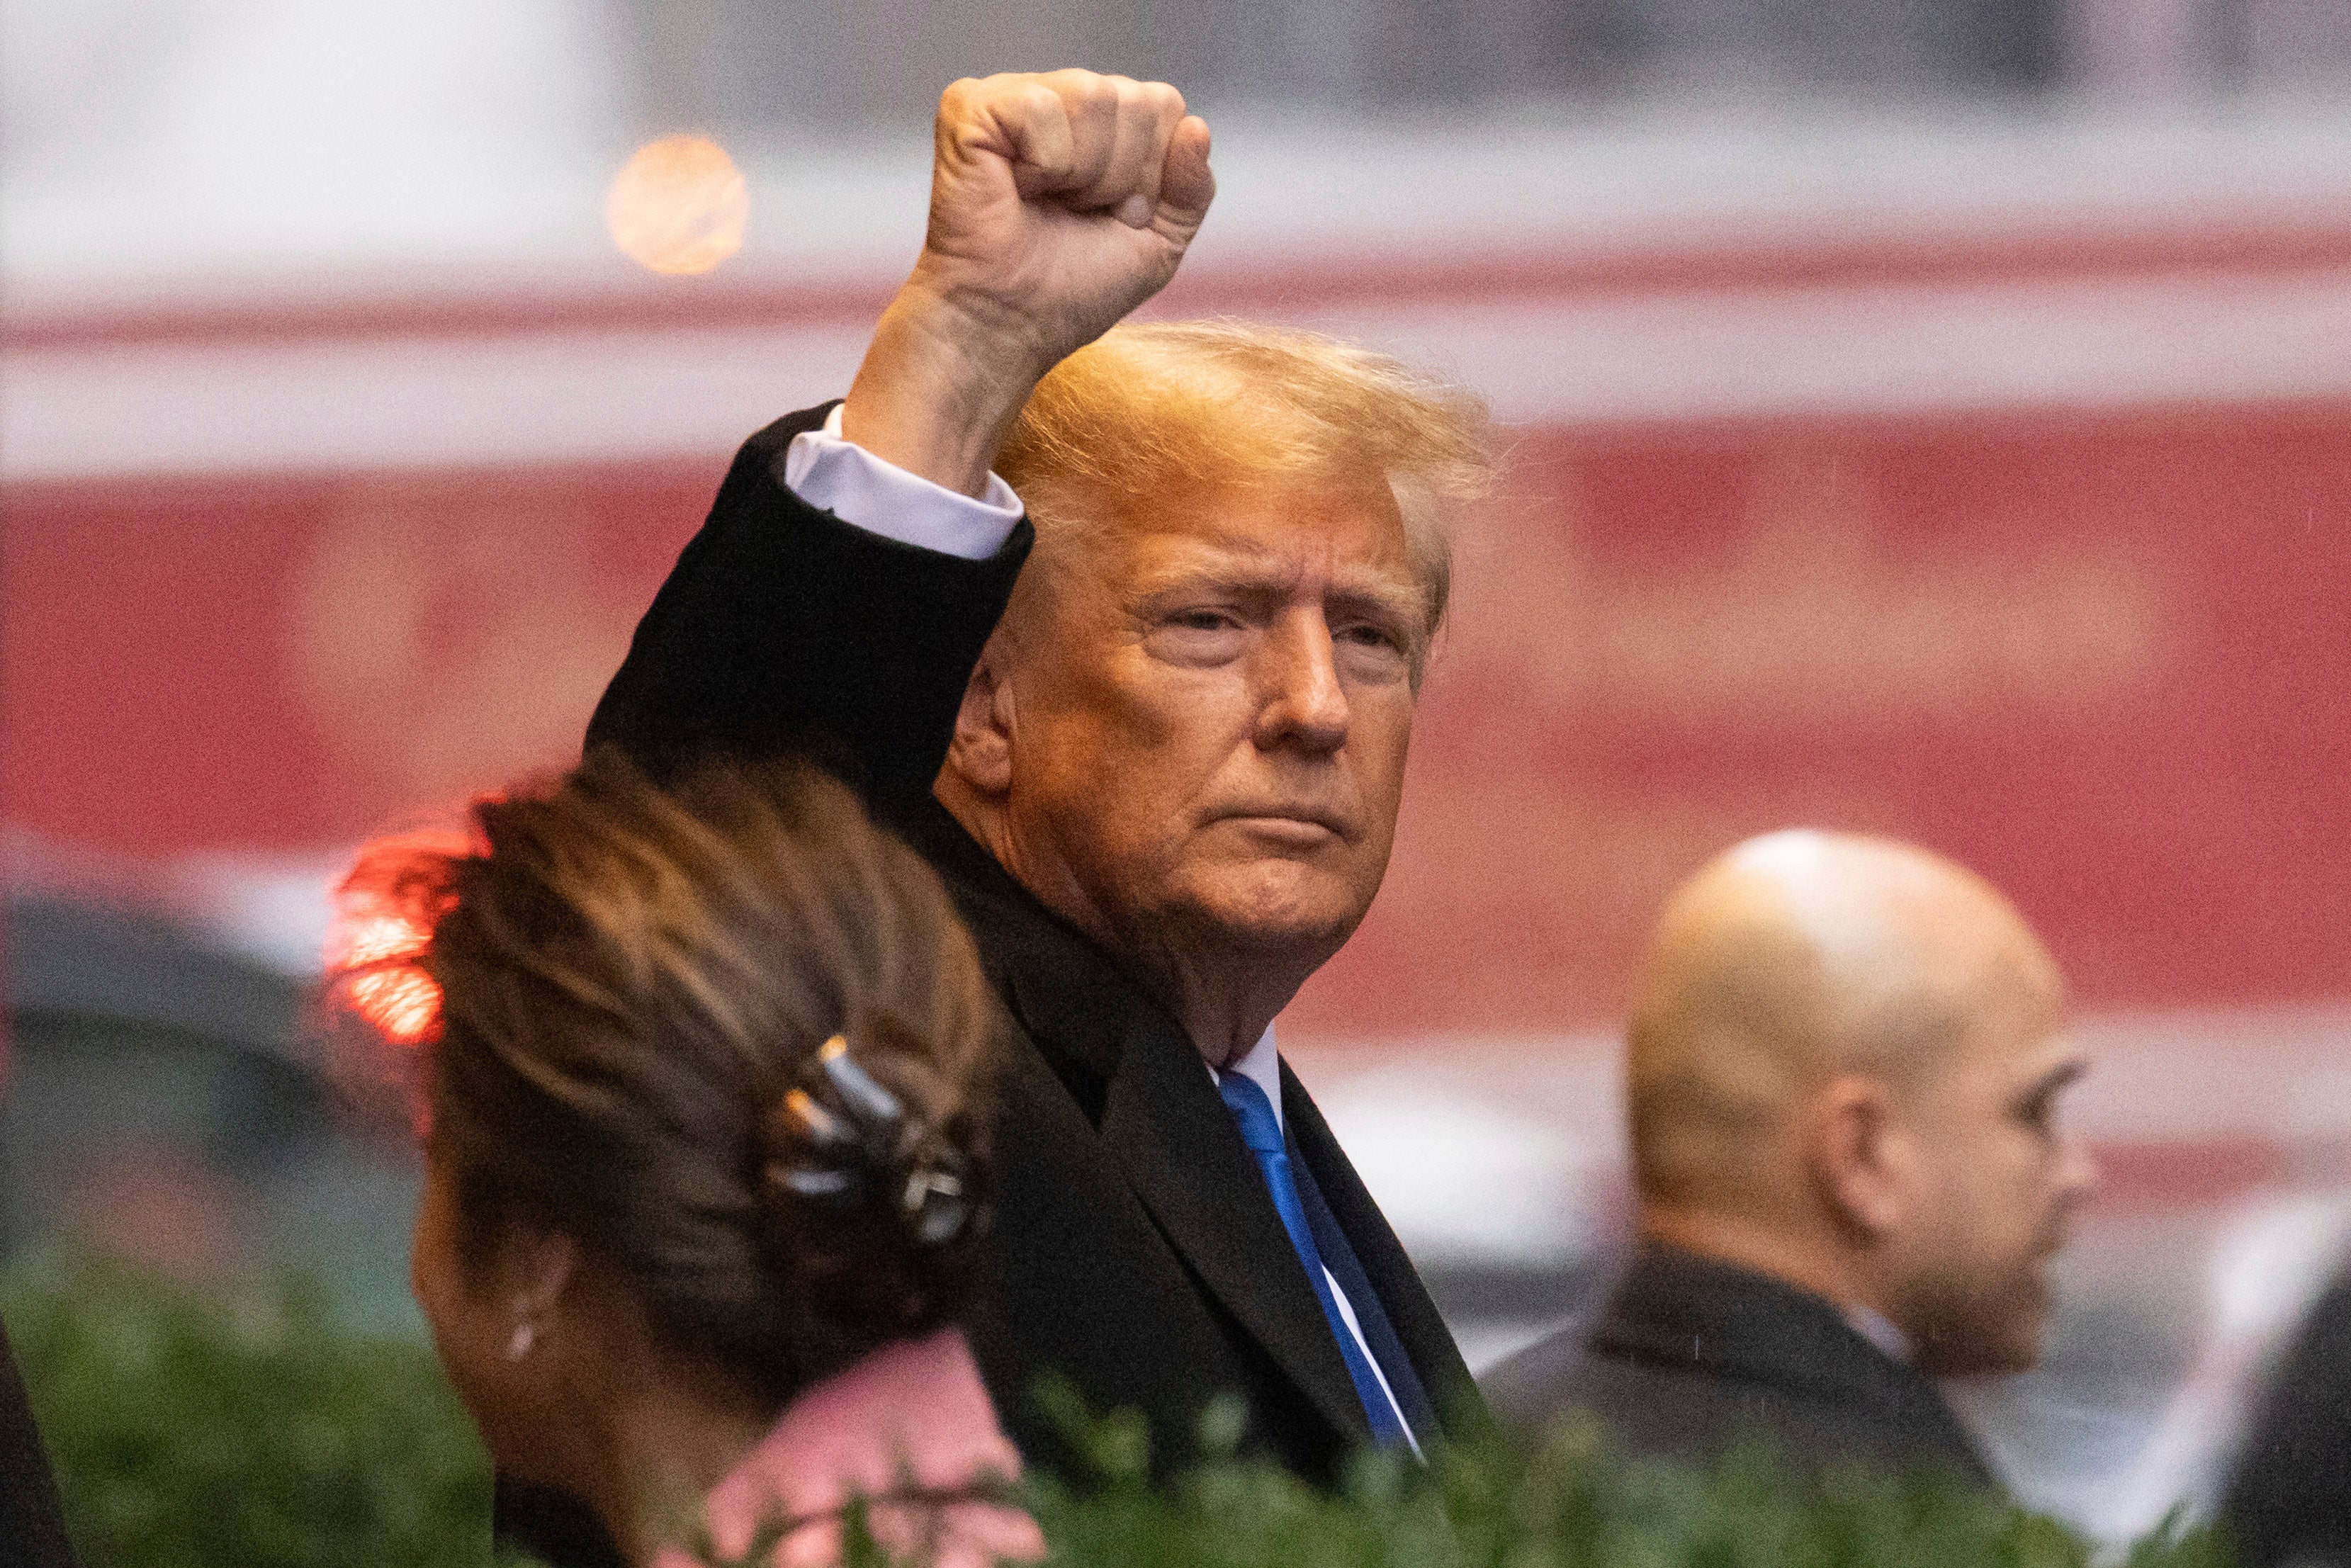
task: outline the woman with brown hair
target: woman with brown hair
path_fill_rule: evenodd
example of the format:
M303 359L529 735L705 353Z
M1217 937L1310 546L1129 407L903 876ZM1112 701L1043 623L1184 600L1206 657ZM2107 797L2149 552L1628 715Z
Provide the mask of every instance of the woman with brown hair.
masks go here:
M954 1321L969 1288L987 1207L987 1090L995 1015L970 944L929 867L872 825L846 789L809 768L712 773L663 792L612 757L598 757L547 790L478 802L465 852L386 844L364 853L343 891L354 934L337 985L352 1006L418 1047L428 1170L412 1250L413 1282L445 1366L506 1479L579 1498L611 1537L595 1554L632 1564L665 1562L706 1522L710 1546L731 1560L778 1524L777 1563L831 1562L845 1504L866 1496L875 1533L896 1549L946 1564L1040 1552L1033 1521L969 1494L1019 1467Z

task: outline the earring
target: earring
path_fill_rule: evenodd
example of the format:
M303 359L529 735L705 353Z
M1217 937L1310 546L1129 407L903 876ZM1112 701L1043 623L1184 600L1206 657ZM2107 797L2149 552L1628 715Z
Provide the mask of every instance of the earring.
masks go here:
M535 1344L535 1326L527 1319L517 1323L507 1348L507 1358L509 1362L520 1363L530 1354Z

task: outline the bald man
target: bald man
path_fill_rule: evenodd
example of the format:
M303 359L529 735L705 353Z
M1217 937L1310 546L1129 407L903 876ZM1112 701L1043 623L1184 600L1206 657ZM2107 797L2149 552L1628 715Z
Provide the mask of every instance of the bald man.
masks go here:
M1705 1461L1745 1439L1761 1437L1800 1471L1848 1463L1898 1469L1930 1465L1987 1487L1992 1475L1930 1379L2022 1370L2037 1360L2049 1297L2045 1270L2095 1175L2083 1143L2059 1129L2056 1103L2086 1063L2064 1030L2063 980L2046 951L2008 901L1967 870L1916 848L1870 838L1792 831L1744 842L1702 870L1669 901L1636 988L1628 1034L1627 1089L1641 1249L1594 1322L1557 1334L1493 1369L1483 1386L1498 1414L1531 1425L1588 1413L1626 1455Z

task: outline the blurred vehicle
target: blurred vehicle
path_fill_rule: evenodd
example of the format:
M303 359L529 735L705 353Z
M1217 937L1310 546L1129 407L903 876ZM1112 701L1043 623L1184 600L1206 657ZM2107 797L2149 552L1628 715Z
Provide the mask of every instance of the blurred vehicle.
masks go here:
M200 931L147 914L31 895L6 904L7 1091L0 1100L0 1260L20 1264L86 1251L117 1256L199 1282L268 1278L281 1270L308 1277L351 1327L413 1329L405 1282L406 1236L418 1178L401 1132L337 1083L303 1029L308 985L207 940Z

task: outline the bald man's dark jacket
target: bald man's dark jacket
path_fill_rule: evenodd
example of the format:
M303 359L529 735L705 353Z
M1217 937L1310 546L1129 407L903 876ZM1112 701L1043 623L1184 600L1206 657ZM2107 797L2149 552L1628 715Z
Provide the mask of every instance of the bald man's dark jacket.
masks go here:
M1644 1248L1592 1323L1566 1329L1494 1366L1479 1382L1498 1418L1530 1428L1583 1416L1595 1420L1625 1457L1708 1464L1744 1442L1760 1439L1799 1474L1847 1466L1890 1469L1937 1469L1976 1487L1997 1484L1972 1440L1929 1380L1870 1343L1828 1301L1761 1273L1669 1248Z
M1185 1030L1115 958L1038 903L930 797L968 675L1005 606L1033 536L1024 520L995 559L974 562L893 542L805 505L778 481L780 458L793 435L821 424L822 409L788 418L754 437L733 465L706 525L679 558L590 723L588 744L617 746L661 778L708 762L811 755L846 779L940 873L970 929L1006 1016L1006 1059L995 1137L998 1180L992 1278L968 1324L977 1359L1008 1430L1032 1463L1065 1458L1032 1394L1047 1373L1064 1378L1096 1409L1134 1408L1147 1416L1161 1461L1178 1464L1193 1447L1205 1405L1226 1390L1246 1398L1258 1444L1297 1471L1320 1478L1370 1431L1348 1371L1252 1158ZM1295 1165L1362 1264L1366 1336L1387 1335L1420 1386L1397 1393L1424 1439L1478 1397L1464 1364L1410 1262L1304 1089L1284 1068L1281 1100Z

